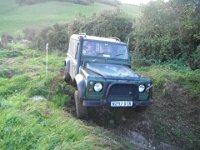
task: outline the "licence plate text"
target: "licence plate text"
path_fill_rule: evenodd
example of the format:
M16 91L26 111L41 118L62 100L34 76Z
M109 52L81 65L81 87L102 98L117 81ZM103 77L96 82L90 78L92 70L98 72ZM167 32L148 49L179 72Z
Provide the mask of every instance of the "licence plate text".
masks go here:
M133 106L133 101L111 101L111 107L129 107Z

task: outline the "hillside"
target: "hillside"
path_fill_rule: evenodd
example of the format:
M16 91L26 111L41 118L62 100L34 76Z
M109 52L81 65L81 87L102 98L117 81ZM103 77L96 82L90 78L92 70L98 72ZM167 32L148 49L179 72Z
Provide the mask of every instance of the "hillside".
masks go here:
M89 120L83 120L77 119L75 113L75 107L73 95L75 90L73 86L63 81L64 61L67 48L62 45L68 46L68 36L72 35L63 24L55 25L48 30L49 27L43 29L43 34L39 34L38 39L43 38L44 42L39 42L43 47L28 48L26 45L29 41L23 40L19 40L15 43L9 43L4 48L0 48L0 138L0 149L18 149L22 150L33 149L84 149L88 150L99 149L117 149L124 150L129 149L168 150L177 150L200 149L200 69L193 70L179 60L171 60L163 62L140 55L136 51L132 52L139 41L144 48L158 46L164 43L163 47L169 46L166 41L171 39L170 37L162 42L158 36L152 36L152 34L164 30L156 30L158 26L162 28L166 23L155 25L155 17L147 17L152 15L151 10L155 11L155 15L159 14L157 20L161 19L165 20L164 14L158 13L156 9L147 9L144 21L140 17L141 24L138 24L140 29L136 34L132 19L131 18L140 16L141 8L137 6L129 5L121 5L117 8L112 6L97 3L85 6L81 5L54 1L32 5L17 6L14 0L0 0L0 34L7 32L12 35L21 35L24 28L31 27L39 28L57 23L65 23L78 18L77 16L93 17L88 24L82 24L78 21L72 22L76 31L75 25L79 24L87 26L87 33L98 26L101 29L109 28L100 32L110 34L122 33L130 37L129 49L131 50L134 61L132 67L134 71L151 78L153 81L153 93L154 103L150 106L146 108L132 109L120 109L94 108L89 108ZM103 10L113 10L118 8L127 14L122 14L125 19L125 21L120 17L113 17L111 13L107 11L108 14L101 18L93 13L98 13ZM54 41L49 44L48 71L46 73L46 54L44 50L44 44L49 37ZM162 34L165 36L174 35L174 39L178 39L176 34L177 30L173 30L170 34ZM157 49L154 54L159 53L165 55L165 49ZM166 31L174 28L168 20ZM145 45L147 38L143 38L148 34L149 44ZM135 35L145 34L138 40ZM51 44L60 46L59 48L55 47L51 49ZM160 41L157 43L152 40L153 37ZM149 25L149 19L153 22ZM117 27L112 30L114 25L112 23ZM148 49L141 49L146 52ZM174 50L170 48L167 50ZM112 20L114 18L118 20Z
M78 15L89 17L93 15L94 13L98 13L104 10L111 10L118 9L117 7L113 7L113 6L95 3L90 5L82 5L65 2L59 2L53 1L42 3L32 5L28 5L18 6L15 2L15 0L11 0L3 1L5 0L0 0L0 26L1 26L0 30L0 34L4 33L15 34L19 34L22 29L29 27L41 27L54 24L57 23L65 23L75 19ZM119 9L125 12L131 16L137 17L139 15L140 11L139 7L138 6L130 5L121 5L120 4Z

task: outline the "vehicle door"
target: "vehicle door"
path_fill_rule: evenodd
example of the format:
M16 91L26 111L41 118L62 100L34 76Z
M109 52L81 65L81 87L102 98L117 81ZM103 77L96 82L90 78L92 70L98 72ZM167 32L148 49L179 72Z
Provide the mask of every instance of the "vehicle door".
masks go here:
M71 71L70 74L72 78L73 79L74 79L76 75L78 70L78 65L77 67L78 62L77 58L79 46L79 41L77 40L73 40L72 42L73 46L71 47L72 51L71 53L72 57L71 64L70 66L73 68L69 70Z

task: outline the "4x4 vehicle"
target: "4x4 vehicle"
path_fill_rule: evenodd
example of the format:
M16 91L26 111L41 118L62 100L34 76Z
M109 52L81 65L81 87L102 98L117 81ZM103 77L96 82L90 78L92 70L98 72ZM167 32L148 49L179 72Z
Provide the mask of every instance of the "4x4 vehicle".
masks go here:
M67 82L71 82L75 85L77 90L75 91L74 96L76 108L76 113L78 118L83 118L87 116L87 107L96 106L123 107L131 107L146 106L152 103L152 81L148 78L142 76L132 71L131 66L131 58L129 54L127 44L122 42L116 38L105 38L101 37L89 36L85 34L73 34L70 39L69 46L66 59L65 60L65 71L64 80Z

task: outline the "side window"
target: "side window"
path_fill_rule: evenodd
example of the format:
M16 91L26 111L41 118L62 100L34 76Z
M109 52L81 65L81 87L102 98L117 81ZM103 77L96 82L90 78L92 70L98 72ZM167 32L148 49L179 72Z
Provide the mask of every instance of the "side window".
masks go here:
M68 53L72 56L72 53L73 49L72 48L73 44L73 40L71 38L70 41L68 49Z
M75 59L77 59L78 55L79 43L79 41L76 41L76 46L75 55Z
M73 58L76 58L77 48L78 50L77 46L78 48L78 41L74 39L70 39L70 42L68 52Z

